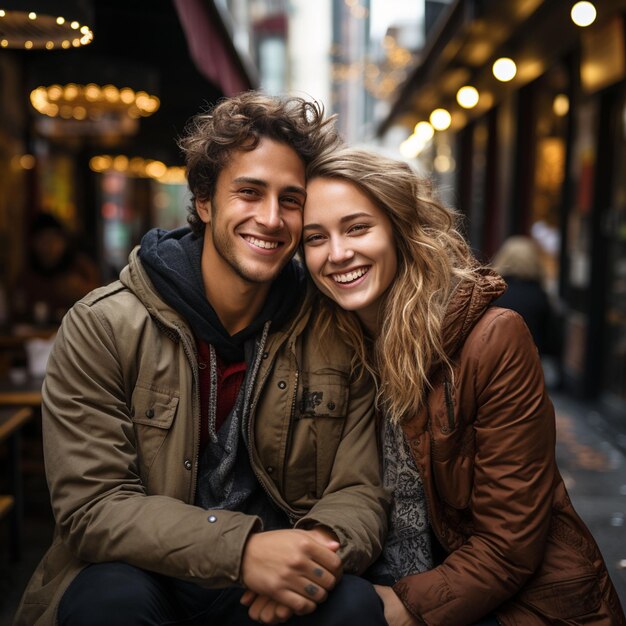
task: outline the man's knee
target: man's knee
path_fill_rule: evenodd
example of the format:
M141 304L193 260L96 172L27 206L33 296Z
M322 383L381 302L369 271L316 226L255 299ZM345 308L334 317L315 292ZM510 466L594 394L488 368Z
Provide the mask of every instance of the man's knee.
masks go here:
M108 626L112 624L124 624L130 626L156 624L169 616L171 609L167 596L157 576L127 564L115 562L91 565L78 574L63 596L59 607L58 618L59 626Z

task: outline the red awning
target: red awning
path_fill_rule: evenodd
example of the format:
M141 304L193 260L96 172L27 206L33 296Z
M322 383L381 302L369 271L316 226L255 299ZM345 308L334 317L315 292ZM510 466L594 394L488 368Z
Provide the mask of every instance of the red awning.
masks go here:
M186 37L190 55L199 71L209 80L220 87L225 96L231 96L254 87L252 81L248 75L229 35L213 3L203 0L173 0Z

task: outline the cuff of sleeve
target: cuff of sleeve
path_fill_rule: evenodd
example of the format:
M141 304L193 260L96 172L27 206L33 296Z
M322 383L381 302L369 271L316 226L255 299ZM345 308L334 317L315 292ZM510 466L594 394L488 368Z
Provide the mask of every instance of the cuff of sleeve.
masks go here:
M250 518L249 525L246 532L244 541L240 545L240 551L238 557L238 564L235 581L239 585L243 586L242 575L242 563L246 545L251 534L263 531L263 524L261 519L255 516Z

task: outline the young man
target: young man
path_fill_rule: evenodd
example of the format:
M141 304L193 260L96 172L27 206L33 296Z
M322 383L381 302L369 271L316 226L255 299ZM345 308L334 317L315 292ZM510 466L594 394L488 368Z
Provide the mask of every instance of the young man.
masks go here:
M336 133L317 106L299 99L279 100L251 92L218 104L209 115L198 115L182 142L193 199L188 229L148 232L116 283L91 293L69 312L58 335L44 384L43 426L47 473L56 524L55 541L31 579L15 621L21 625L249 624L254 620L294 624L385 624L381 607L370 585L354 575L362 572L379 551L385 526L386 494L380 483L372 413L372 385L351 375L351 354L339 342L321 346L310 325L311 311L303 306L302 274L292 257L300 241L307 162L337 143Z

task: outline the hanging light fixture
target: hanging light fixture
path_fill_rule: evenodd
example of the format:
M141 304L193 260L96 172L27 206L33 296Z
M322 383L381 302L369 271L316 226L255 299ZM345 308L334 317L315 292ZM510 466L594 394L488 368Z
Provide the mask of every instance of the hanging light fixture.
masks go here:
M562 117L568 114L570 106L569 98L566 94L560 93L555 96L553 102L553 111L557 116Z
M445 130L450 127L452 119L450 113L445 109L441 108L437 108L431 112L429 119L430 123L435 130L440 131Z
M414 130L414 135L420 139L424 144L431 140L434 135L434 129L432 125L428 122L424 121L420 121L415 125Z
M469 85L467 85L460 88L457 93L456 98L459 105L466 109L470 109L474 107L478 104L479 98L479 94L476 88Z
M77 48L90 44L94 38L92 12L89 5L85 1L69 0L57 0L53 3L43 0L0 0L0 48L6 48L30 50L43 49L52 50Z
M590 25L595 21L597 14L596 8L592 2L585 1L581 1L574 4L571 10L571 19L578 27L586 27Z
M98 58L91 55L76 55L71 64L60 64L55 57L39 62L30 77L30 103L38 114L35 121L38 132L47 137L78 136L97 136L108 135L127 136L138 132L140 120L156 113L161 105L158 96L158 78L156 72L149 66L129 61L121 65L107 63L105 58Z
M89 166L92 171L98 173L113 171L125 174L127 176L141 178L151 178L163 183L174 184L186 184L186 172L184 167L180 166L168 166L162 161L137 157L130 158L124 155L108 155L104 154L92 157L89 162Z
M517 72L517 67L514 61L507 57L502 57L493 62L492 71L496 79L502 82L507 82L512 80L515 76Z
M92 83L85 85L70 83L63 86L56 84L48 86L40 86L31 91L30 98L32 106L40 113L52 117L59 117L66 119L84 120L88 119L97 121L105 117L124 115L134 119L150 116L158 110L160 106L159 98L144 91L136 92L129 87L119 88L111 84L102 86Z

